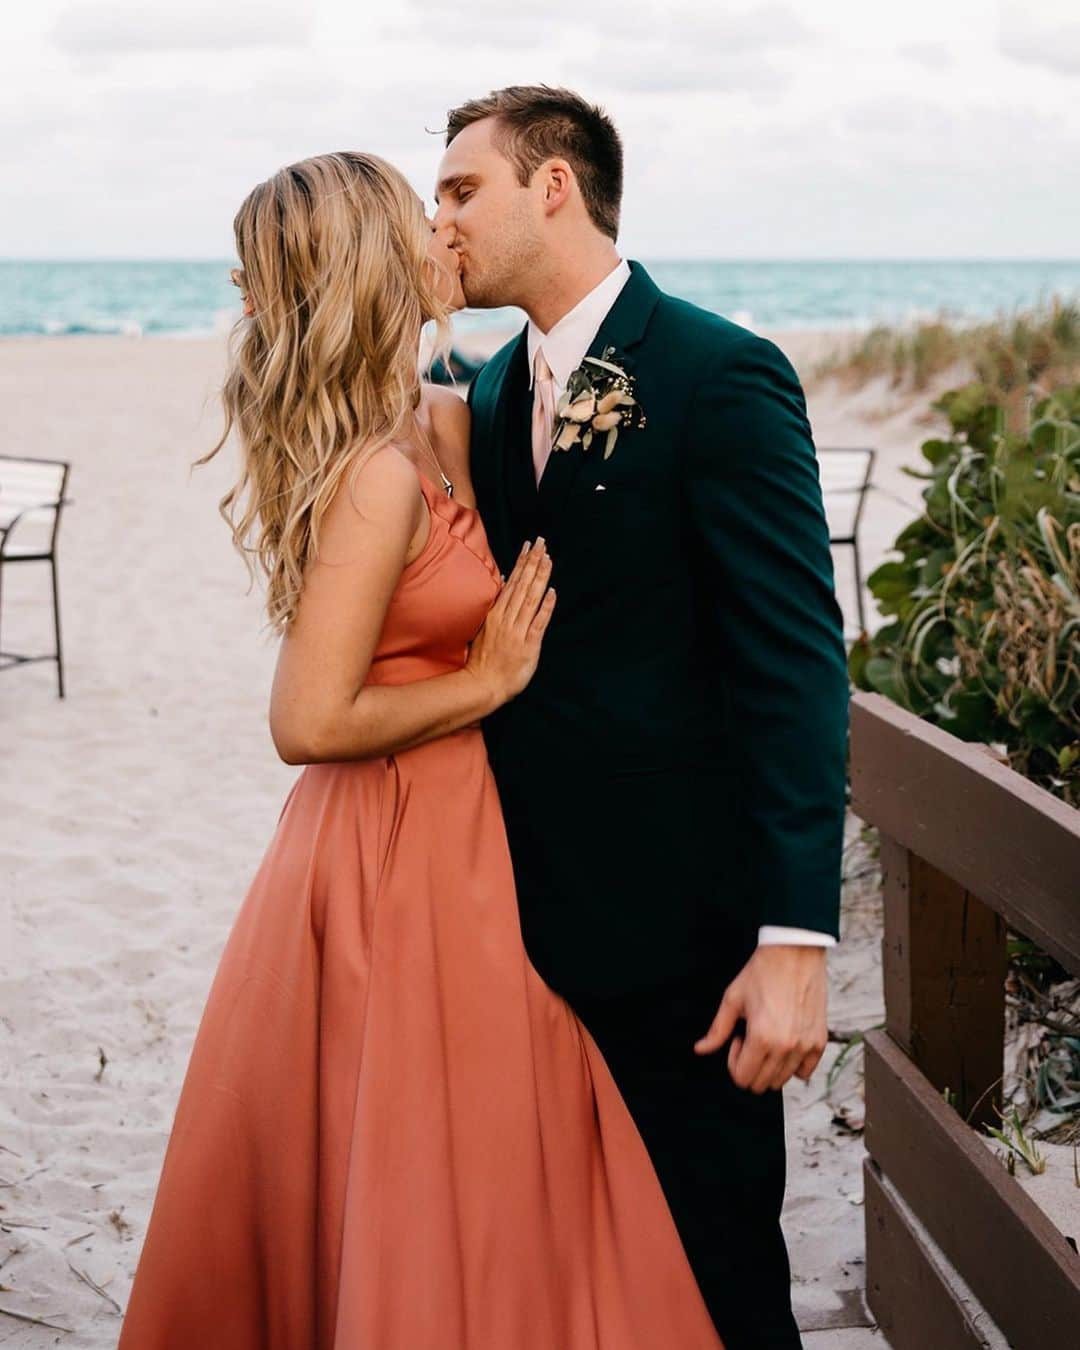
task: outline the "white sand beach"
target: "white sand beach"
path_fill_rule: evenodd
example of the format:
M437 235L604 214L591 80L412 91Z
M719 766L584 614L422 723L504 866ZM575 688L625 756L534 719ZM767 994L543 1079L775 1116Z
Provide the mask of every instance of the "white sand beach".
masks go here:
M71 498L60 535L60 579L69 697L59 702L51 665L29 666L0 675L0 933L0 1345L15 1347L75 1346L96 1350L115 1345L187 1057L218 955L296 771L278 762L268 735L265 713L275 651L215 504L232 477L231 455L191 471L190 462L215 440L221 420L214 397L224 358L220 339L67 338L0 342L0 405L5 409L4 451L72 461ZM808 1348L884 1345L863 1306L862 1141L839 1123L823 1093L835 1043L811 1082L786 1088L791 1159L785 1220L793 1267L794 1301ZM903 501L876 494L868 501L864 534L867 571L918 506L918 483L899 472L931 430L919 422L930 397L899 400L880 382L848 397L808 376L834 337L773 334L807 378L811 419L820 445L875 445L880 453L877 481ZM841 1033L882 1021L876 904L870 893L846 909L842 944L830 952L830 1026ZM44 649L50 641L47 568L4 576L3 642L16 650ZM838 558L838 589L850 613L850 572ZM858 1125L857 1083L848 1106Z

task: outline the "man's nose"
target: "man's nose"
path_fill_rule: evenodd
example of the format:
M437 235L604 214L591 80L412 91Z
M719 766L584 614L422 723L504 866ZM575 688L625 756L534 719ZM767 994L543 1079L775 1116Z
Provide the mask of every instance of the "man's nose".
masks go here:
M452 218L451 207L449 201L444 200L436 205L433 221L436 232L440 233L448 229Z
M443 245L452 251L458 247L458 235L453 220L446 217L440 220L437 212L433 220L434 231L437 238Z

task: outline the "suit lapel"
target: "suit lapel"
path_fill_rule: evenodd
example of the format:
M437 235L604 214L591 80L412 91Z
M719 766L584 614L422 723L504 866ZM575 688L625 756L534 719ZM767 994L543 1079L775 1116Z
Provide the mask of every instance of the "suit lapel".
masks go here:
M633 374L633 362L627 355L641 340L661 293L640 263L630 260L631 274L602 323L586 355L599 358L606 347L614 348L613 362ZM566 451L552 450L539 483L539 500L543 522L551 532L587 455L602 456L602 438L585 452L579 444Z
M524 378L527 327L520 334L499 359L502 368L491 370L492 382L487 389L483 372L478 378L478 388L486 391L474 402L473 459L473 477L482 518L492 551L503 571L508 571L508 561L516 554L518 529L513 518L515 503L522 493L516 481L514 408L516 387ZM535 500L535 485L531 487Z

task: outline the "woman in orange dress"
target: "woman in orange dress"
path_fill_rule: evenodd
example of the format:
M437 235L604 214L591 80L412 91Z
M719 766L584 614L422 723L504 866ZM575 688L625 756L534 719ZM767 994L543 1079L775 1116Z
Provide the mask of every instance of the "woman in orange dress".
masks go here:
M303 765L225 945L192 1050L118 1347L126 1350L721 1350L645 1147L596 1046L568 1005L542 982L523 952L508 844L478 722L529 683L555 601L544 542L538 539L503 582L470 499L467 408L454 394L420 385L415 357L423 323L462 305L457 265L401 174L376 157L343 152L287 167L249 194L235 221L246 308L224 393L228 425L238 429L243 472L221 508L266 574L269 619L283 635L269 714L274 743L286 762Z

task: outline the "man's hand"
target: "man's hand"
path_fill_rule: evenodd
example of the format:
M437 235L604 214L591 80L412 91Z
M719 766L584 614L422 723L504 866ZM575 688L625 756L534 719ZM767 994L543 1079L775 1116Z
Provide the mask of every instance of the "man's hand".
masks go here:
M693 1047L698 1054L713 1053L729 1039L740 1016L746 1022L746 1035L733 1037L728 1055L728 1070L735 1084L759 1094L770 1088L780 1089L793 1073L807 1081L823 1054L827 1041L826 1002L826 959L824 947L792 944L760 944L724 993L719 1009L707 1033Z

